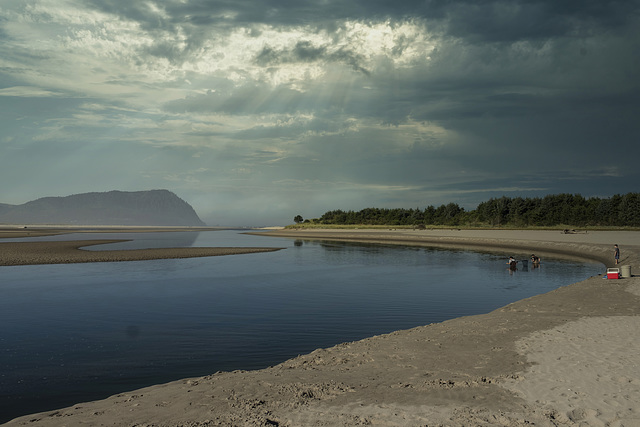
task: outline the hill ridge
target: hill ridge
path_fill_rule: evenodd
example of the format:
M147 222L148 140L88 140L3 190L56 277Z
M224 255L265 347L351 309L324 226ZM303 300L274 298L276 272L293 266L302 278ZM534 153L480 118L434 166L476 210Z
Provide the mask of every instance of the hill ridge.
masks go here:
M155 189L157 190L135 191L131 192L116 190L101 192L80 193L67 196L47 196L19 205L12 205L0 203L0 223L23 224L97 225L178 226L202 226L206 225L198 216L192 206L167 189Z

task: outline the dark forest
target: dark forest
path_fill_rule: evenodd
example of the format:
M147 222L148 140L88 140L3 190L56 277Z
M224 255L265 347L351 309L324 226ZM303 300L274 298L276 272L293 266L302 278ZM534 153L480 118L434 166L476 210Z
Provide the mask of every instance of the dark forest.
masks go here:
M507 197L493 198L479 204L475 210L466 210L455 203L444 204L438 207L431 205L424 209L416 208L368 208L358 211L333 210L325 213L319 218L303 222L325 225L386 225L409 226L479 226L502 227L552 227L565 225L575 227L640 227L640 193L629 193L606 198L591 197L586 198L578 194L564 194L550 195L540 198ZM297 220L303 219L298 215Z

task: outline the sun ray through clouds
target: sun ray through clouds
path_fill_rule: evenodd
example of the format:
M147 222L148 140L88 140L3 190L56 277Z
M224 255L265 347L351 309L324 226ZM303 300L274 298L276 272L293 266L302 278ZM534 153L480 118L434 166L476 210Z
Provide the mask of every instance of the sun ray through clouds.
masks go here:
M561 5L550 0L535 2L409 2L270 1L150 0L141 2L126 0L4 0L0 6L0 167L20 183L0 202L28 201L28 194L43 196L64 187L64 193L117 189L171 188L186 198L203 200L196 209L214 217L218 201L233 201L244 206L264 202L265 192L275 201L271 217L289 218L288 208L303 201L320 213L326 208L351 208L402 201L411 206L448 202L442 183L457 203L471 205L510 187L509 194L579 191L603 195L615 183L616 192L632 191L639 175L630 160L637 152L638 127L631 111L638 103L637 48L640 32L634 2ZM66 179L62 167L81 169L84 180ZM603 141L614 141L625 156L611 156ZM527 155L503 157L517 146ZM28 158L34 169L20 167Z

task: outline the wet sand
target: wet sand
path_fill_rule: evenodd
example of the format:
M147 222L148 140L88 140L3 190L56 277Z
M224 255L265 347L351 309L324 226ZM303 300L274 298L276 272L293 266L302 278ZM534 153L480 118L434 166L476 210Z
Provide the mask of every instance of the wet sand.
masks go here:
M114 232L150 232L195 231L191 228L112 228L86 229L0 229L0 266L21 265L108 262L141 261L159 259L171 259L246 254L275 251L281 248L245 247L195 247L159 248L139 250L110 250L91 251L82 249L90 246L121 242L127 240L82 240L39 242L2 242L1 238L8 238L37 237L70 233L95 232L105 233Z
M486 314L464 317L317 350L264 370L219 372L208 376L177 381L120 394L101 401L81 403L68 408L18 418L7 425L41 425L266 426L353 426L357 425L392 426L566 426L640 426L640 276L608 281L596 276L551 292L522 300ZM636 272L640 267L640 232L594 232L564 235L557 231L404 230L278 231L267 233L297 239L347 240L409 245L439 245L544 255L556 255L585 258L613 264L613 243L621 246L622 262Z
M196 247L174 248L159 248L139 250L90 251L81 249L89 246L120 242L124 240L86 240L84 241L40 242L24 242L14 243L0 242L0 266L19 265L108 262L139 261L161 259L170 259L200 257L244 254L275 251L279 248L245 247Z

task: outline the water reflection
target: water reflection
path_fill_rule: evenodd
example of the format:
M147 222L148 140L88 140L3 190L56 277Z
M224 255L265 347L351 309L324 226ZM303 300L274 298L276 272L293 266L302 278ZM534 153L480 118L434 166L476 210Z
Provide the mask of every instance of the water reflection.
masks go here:
M107 238L112 239L121 239L130 241L103 245L90 246L83 249L96 251L105 250L119 250L144 249L174 247L192 247L198 239L200 232L193 232L142 233L114 233ZM99 234L100 238L104 238L104 234ZM92 234L96 239L96 235Z
M338 343L466 315L484 313L517 300L548 291L598 273L601 265L545 259L544 268L508 274L504 254L385 245L294 240L245 235L232 231L209 232L81 235L87 238L137 238L135 243L119 244L123 248L188 245L203 246L276 246L288 249L270 253L220 257L134 262L2 267L0 310L0 421L26 413L64 406L151 384L212 373L218 370L253 369L275 364L293 356Z
M140 330L139 326L135 325L128 325L126 329L126 335L130 338L134 339L139 337L140 335Z
M201 231L168 231L166 232L142 232L122 233L118 232L110 233L72 233L48 236L2 239L2 242L45 241L63 241L86 240L128 240L125 242L115 243L104 245L99 245L83 248L89 250L113 250L136 249L164 248L169 247L192 247L198 239Z

